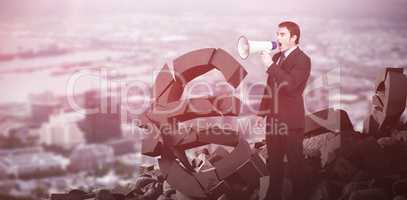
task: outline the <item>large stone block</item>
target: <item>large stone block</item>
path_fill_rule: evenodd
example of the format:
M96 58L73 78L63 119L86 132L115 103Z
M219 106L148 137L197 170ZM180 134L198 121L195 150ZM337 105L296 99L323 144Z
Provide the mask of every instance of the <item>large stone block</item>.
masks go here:
M248 160L251 158L251 152L250 145L244 139L240 139L239 143L231 153L226 157L219 161L215 163L214 164L215 167L219 178L223 180L224 179L229 176L235 173L237 168L241 166Z
M305 119L305 128L304 132L306 136L312 136L321 134L329 132L334 132L336 133L342 131L353 131L353 126L346 111L340 109L336 110L331 108L329 108L307 115Z
M331 139L326 141L327 142L323 145L322 146L320 150L321 154L321 166L323 167L327 165L332 162L336 158L338 149L341 148L341 139L343 136L339 134L337 135Z
M407 84L407 79L403 72L403 68L387 68L378 76L376 86L376 94L372 98L372 104L371 115L365 121L364 128L364 132L375 135L376 137L387 136L390 134L390 130L394 128L399 122L401 114L405 111L406 103L407 90L404 88Z

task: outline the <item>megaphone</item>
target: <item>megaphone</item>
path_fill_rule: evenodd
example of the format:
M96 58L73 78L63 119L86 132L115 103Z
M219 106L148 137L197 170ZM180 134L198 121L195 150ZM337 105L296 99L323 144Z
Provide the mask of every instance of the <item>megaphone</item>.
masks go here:
M244 36L239 36L237 47L239 55L242 59L246 59L250 54L259 53L266 50L271 50L269 51L276 49L278 45L278 43L274 41L255 41L249 40Z

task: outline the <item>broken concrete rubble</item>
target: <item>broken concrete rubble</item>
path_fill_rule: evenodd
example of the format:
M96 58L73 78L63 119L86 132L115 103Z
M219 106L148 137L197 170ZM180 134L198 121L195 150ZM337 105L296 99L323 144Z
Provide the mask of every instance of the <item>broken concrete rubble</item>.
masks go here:
M252 146L235 131L210 127L204 131L195 129L179 130L177 125L179 121L208 116L239 116L241 103L237 97L228 97L216 107L212 97L195 99L184 101L180 100L185 84L197 77L213 69L220 70L225 79L235 89L247 74L243 67L225 51L221 49L208 48L190 52L174 60L173 65L176 73L174 77L168 73L169 67L165 65L157 78L155 88L153 107L140 116L140 128L153 127L154 135L145 137L142 142L142 154L153 157L160 156L158 160L159 169L149 168L134 182L134 188L126 193L115 193L105 190L88 193L77 190L73 190L67 194L52 194L51 200L68 199L94 199L137 200L174 199L196 200L200 199L219 200L246 199L264 199L268 185L268 172L266 168L267 151L263 142L259 141ZM345 200L407 198L407 124L399 122L406 105L406 91L407 79L402 69L388 68L378 77L375 94L372 98L372 109L364 124L363 133L355 131L346 111L329 108L311 114L306 117L304 152L307 157L304 168L310 178L306 189L310 192L310 196L303 199L318 200L340 199ZM205 150L205 156L189 159L185 151L210 144L230 146L231 152L219 145L214 151ZM290 196L290 176L285 181L284 197ZM178 134L164 134L162 125L170 125L169 132ZM154 111L165 111L177 107L174 112L154 113ZM149 172L157 170L159 175ZM164 188L164 184L172 186ZM236 107L231 111L227 109Z

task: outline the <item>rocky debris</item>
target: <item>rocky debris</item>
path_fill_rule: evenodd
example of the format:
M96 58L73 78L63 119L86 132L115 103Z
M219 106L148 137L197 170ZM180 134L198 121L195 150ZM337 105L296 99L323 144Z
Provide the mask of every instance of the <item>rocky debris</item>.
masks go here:
M400 118L405 109L406 105L406 101L407 91L405 87L407 84L407 79L403 72L403 68L386 68L378 77L376 83L376 94L372 96L371 107L371 113L366 119L364 124L364 128L363 132L373 135L376 137L382 137L388 135L400 124Z
M374 199L402 199L407 197L407 141L400 136L407 132L399 127L390 136L377 138L371 135L347 130L335 133L331 136L324 138L331 141L325 141L319 148L320 153L309 156L303 166L309 178L307 186L310 193L309 200L334 199L343 200ZM250 159L240 164L239 160L244 153L237 151L235 156L228 157L232 153L220 146L211 152L206 149L195 157L194 168L207 172L207 176L195 176L201 180L206 180L200 182L211 188L210 195L217 199L263 199L268 185L267 171L258 167L263 165L258 163L265 163L265 146L261 142L253 145L249 154ZM89 193L77 190L73 190L67 194L53 194L50 199L57 200L107 199L118 200L155 200L196 199L182 193L167 183L168 176L151 166L145 166L144 174L137 178L128 192L118 192L106 190L101 190ZM214 166L218 166L220 170L216 177L224 177L222 181L212 186L209 178ZM290 181L288 177L285 181L285 196L290 196ZM238 162L238 165L230 165L229 162ZM176 176L182 182L182 176ZM227 166L235 166L230 168Z
M306 159L303 167L308 178L307 189L309 196L303 199L316 200L385 200L389 199L400 200L407 198L407 123L400 122L400 117L405 108L407 79L400 68L387 68L378 78L376 93L372 99L372 110L365 120L363 133L355 131L347 113L343 110L327 109L308 115L306 119L304 146L304 152ZM181 199L189 200L200 199L221 200L244 199L250 200L264 199L268 184L268 172L266 168L267 151L263 140L251 145L244 139L237 140L234 134L226 136L216 136L221 140L216 144L228 144L233 150L229 151L220 146L212 152L207 149L192 159L192 165L183 153L178 147L184 150L215 142L209 138L203 138L198 132L192 135L182 135L182 138L164 138L167 142L145 142L146 155L156 156L162 154L159 163L160 170L156 170L152 167L146 167L145 173L136 179L132 188L127 192L120 193L107 190L101 190L89 193L78 190L73 190L66 194L51 194L51 200L80 200L84 199L107 200L159 200ZM290 178L286 177L284 183L284 196L286 200L290 195ZM174 147L164 146L175 143ZM182 163L188 163L188 167Z
M50 197L51 200L86 200L90 199L97 200L158 200L170 200L175 199L175 195L176 191L172 187L167 184L159 171L149 168L151 171L147 171L142 175L137 178L134 183L127 188L116 188L111 190L103 189L91 192L86 192L76 189L71 191L66 194L52 194Z

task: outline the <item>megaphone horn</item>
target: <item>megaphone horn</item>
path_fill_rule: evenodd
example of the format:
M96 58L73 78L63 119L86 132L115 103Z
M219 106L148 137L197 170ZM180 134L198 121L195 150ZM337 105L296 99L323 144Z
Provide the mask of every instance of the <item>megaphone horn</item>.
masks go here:
M278 45L278 43L274 41L255 41L249 40L244 36L239 36L237 47L239 55L242 59L246 59L250 54L259 53L263 51L268 50L270 51L276 49Z

